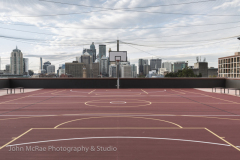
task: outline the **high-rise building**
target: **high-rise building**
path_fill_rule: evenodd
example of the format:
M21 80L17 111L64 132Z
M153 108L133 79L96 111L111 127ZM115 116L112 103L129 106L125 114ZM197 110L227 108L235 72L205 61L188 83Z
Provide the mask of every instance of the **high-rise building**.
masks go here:
M43 66L43 70L47 71L45 72L48 73L47 68L50 64L51 65L52 64L48 61L46 62L45 62Z
M76 61L78 61L78 63L81 63L81 56L77 56L79 57L76 57Z
M47 67L47 73L50 74L54 74L55 72L55 65L50 65L48 66Z
M240 52L236 52L235 55L231 56L218 58L218 77L224 77L235 78L239 78L240 76Z
M11 73L10 64L7 64L5 67L5 72L6 74L10 74Z
M121 78L132 78L132 66L130 65L121 65Z
M108 77L108 73L109 61L108 57L104 56L100 59L100 73L103 75L101 76Z
M93 41L91 45L90 44L90 49L83 49L83 54L86 52L88 52L88 55L89 53L92 59L92 63L93 62L95 61L97 57L96 56L96 51L95 46ZM77 61L78 61L78 60L77 59Z
M99 45L99 56L100 60L104 55L106 58L106 45Z
M81 63L88 64L88 65L92 64L93 60L92 62L92 56L87 52L86 52L82 55L81 56Z
M157 70L162 67L162 59L150 59L150 69L153 70Z
M118 65L113 64L109 65L109 77L111 77L116 78L117 76L117 66Z
M1 69L1 56L0 58L0 71Z
M204 77L208 77L208 62L196 62L198 63L194 63L194 67L195 71L198 71L196 72L194 73L198 75L201 73L203 78Z
M91 73L92 71L91 75L92 73L91 77L94 78L98 78L99 74L99 63L94 62L93 64L92 62L92 68Z
M161 69L162 68L167 68L165 69L169 72L172 72L172 63L170 62L163 62L162 65Z
M28 74L29 66L29 59L27 58L23 58L23 72L26 74Z
M43 69L42 62L42 57L40 57L40 61L39 70L42 70Z
M174 62L173 67L173 72L178 72L178 70L183 70L183 69L188 67L188 63L187 63L184 61L177 61L179 62Z
M65 64L60 64L59 67L58 71L58 75L59 77L63 74L65 74Z
M22 50L20 50L16 47L17 48L12 51L10 60L11 64L11 74L16 74L20 75L23 74L23 55L21 51Z
M143 74L145 77L148 73L149 74L150 69L150 65L144 64L143 67Z
M136 78L137 76L137 66L135 64L131 64L131 66L132 78Z
M85 64L83 63L79 63L76 61L71 62L73 63L68 62L70 63L65 63L65 74L68 75L73 75L71 76L75 77L83 78L83 68L85 68Z
M146 73L144 73L144 68L143 70L144 65L148 65L148 59L139 59L138 62L138 67L139 75L143 75L142 74L146 75ZM147 71L147 73L148 73L148 72Z

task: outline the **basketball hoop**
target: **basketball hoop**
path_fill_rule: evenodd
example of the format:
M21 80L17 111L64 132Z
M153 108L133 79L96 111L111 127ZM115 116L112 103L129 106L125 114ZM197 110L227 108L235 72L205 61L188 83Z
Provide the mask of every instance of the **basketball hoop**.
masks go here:
M120 85L119 84L120 79L119 81L119 71L120 65L119 67L120 63L118 62L127 62L127 52L125 51L110 51L109 54L109 61L112 62L116 62L117 70L116 68L117 74L117 88L118 90Z

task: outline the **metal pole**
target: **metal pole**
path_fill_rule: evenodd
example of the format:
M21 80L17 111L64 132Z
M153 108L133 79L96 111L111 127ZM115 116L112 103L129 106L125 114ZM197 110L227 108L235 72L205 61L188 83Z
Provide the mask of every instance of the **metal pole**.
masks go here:
M117 40L117 50L119 53L119 40Z
M117 89L119 89L119 61L117 61Z
M119 89L119 80L120 82L119 77L119 61L117 61L117 89ZM117 50L119 53L119 40L117 40Z

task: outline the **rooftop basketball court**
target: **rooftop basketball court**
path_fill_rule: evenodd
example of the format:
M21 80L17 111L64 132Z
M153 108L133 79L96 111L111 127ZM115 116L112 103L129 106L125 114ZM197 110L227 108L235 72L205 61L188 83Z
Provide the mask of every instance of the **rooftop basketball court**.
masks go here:
M240 100L238 96L206 92L194 89L170 89L123 89L119 90L115 89L44 89L28 93L2 96L0 100L0 151L2 159L96 159L125 159L123 160L132 159L180 159L184 160L189 159L208 159L227 160L225 159L238 160L240 157L240 131L239 127L240 121ZM46 147L46 151L42 150L44 147Z

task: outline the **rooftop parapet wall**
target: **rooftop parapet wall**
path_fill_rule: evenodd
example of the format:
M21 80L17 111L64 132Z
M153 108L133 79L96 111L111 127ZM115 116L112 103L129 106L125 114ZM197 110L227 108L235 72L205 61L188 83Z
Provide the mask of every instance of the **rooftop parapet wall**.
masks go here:
M9 79L0 79L0 88L9 88L10 86Z
M117 80L116 78L100 78L96 79L90 78L53 78L28 78L24 79L18 78L9 78L10 86L13 87L37 88L116 88ZM221 87L225 87L226 78L120 78L120 88L204 88Z

